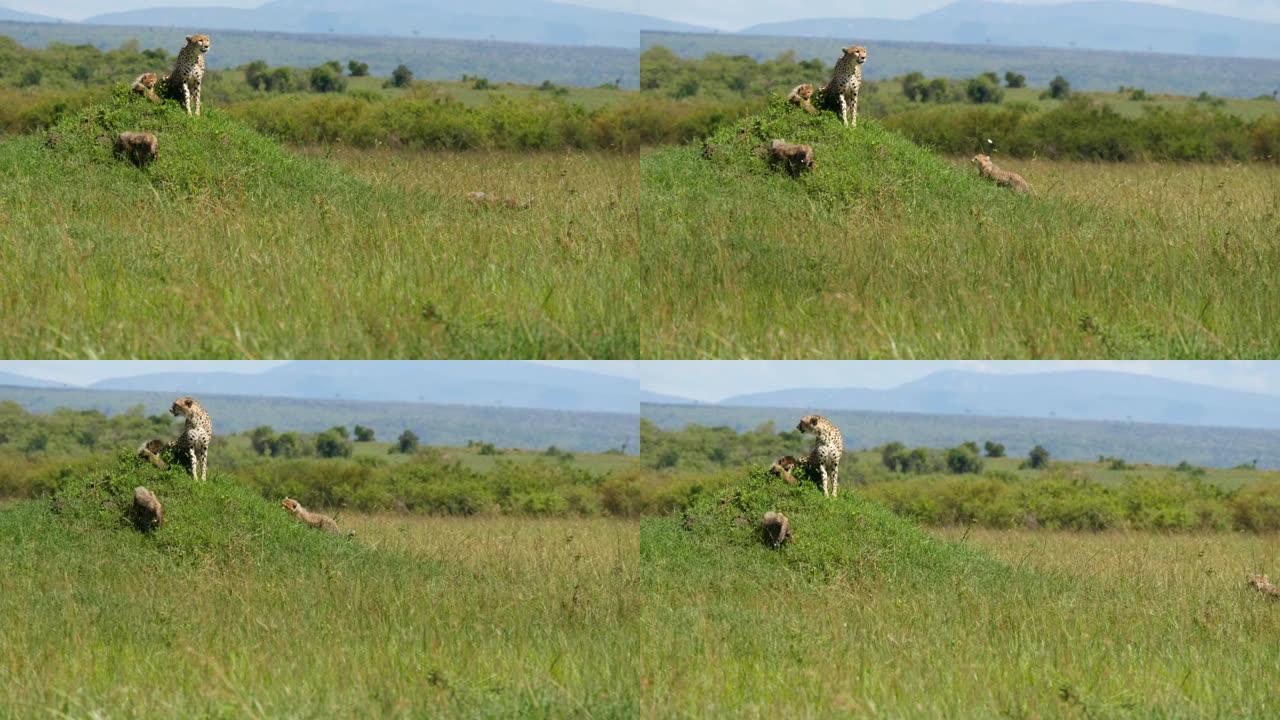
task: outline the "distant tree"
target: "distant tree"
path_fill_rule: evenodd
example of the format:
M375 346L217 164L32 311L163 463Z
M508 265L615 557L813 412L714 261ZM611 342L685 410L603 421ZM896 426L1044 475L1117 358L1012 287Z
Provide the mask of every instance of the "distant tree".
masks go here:
M1028 459L1025 465L1032 469L1043 469L1048 466L1050 458L1050 452L1042 446L1037 445L1028 453Z
M336 62L331 62L311 69L308 73L308 82L312 92L323 93L333 93L346 91L347 79L342 75L341 68L336 66Z
M356 442L371 442L375 440L375 431L371 428L357 424L354 428L354 433Z
M296 89L299 85L295 78L294 71L286 67L280 67L275 69L263 79L263 86L267 91L276 92L287 92Z
M976 76L980 79L988 80L989 82L998 86L1000 83L1000 79L997 73L993 71L988 71Z
M906 471L913 473L924 473L929 471L930 467L928 449L921 447L917 447L908 454L907 465Z
M904 96L911 102L921 101L925 99L925 93L926 77L920 72L913 72L906 75L902 78L902 88Z
M476 77L473 82L473 89L478 90L490 90L495 88L486 77Z
M369 75L369 65L366 63L360 62L356 60L350 60L348 63L348 70L351 77L364 77Z
M271 455L274 457L280 457L289 458L301 456L303 453L303 447L301 438L297 433L291 432L285 432L275 437L271 444Z
M983 464L976 451L966 446L960 446L947 451L945 459L948 470L953 474L975 474L981 472Z
M1071 84L1062 76L1058 74L1050 83L1047 93L1048 97L1054 99L1064 99L1071 95Z
M38 68L29 68L23 72L18 82L18 86L23 88L32 87L40 85L43 79L43 72Z
M899 442L895 441L886 444L881 447L881 456L882 464L888 469L893 472L905 472L906 470L908 453L904 445Z
M405 454L411 454L416 453L419 447L419 437L409 429L402 432L397 441L396 451Z
M162 62L168 59L169 55L168 51L163 48L156 48L141 51L142 56L149 61L156 62Z
M1130 98L1132 101L1143 102L1148 100L1148 96L1144 89L1136 88L1131 90Z
M393 72L391 78L391 85L398 88L405 88L412 84L414 77L412 71L405 65L401 63Z
M967 80L965 87L966 96L971 103L978 104L993 104L1002 102L1004 92L999 85L998 81L994 81L985 75Z
M350 439L350 435L347 428L344 426L335 426L330 429L330 431L335 433L345 440Z
M275 431L269 426L259 426L250 433L251 446L258 455L266 455L273 452L273 447L276 441Z
M325 458L349 457L352 453L352 444L335 430L334 428L316 436L315 443L316 454Z
M923 92L922 100L926 102L944 103L951 97L950 86L945 78L936 78L927 83Z
M23 452L29 454L43 451L47 449L49 440L47 433L42 430L30 436Z
M974 441L967 441L958 446L962 449L968 450L970 452L975 455L980 455L980 450L978 444Z
M984 445L984 449L985 453L988 458L998 458L1005 457L1006 451L1005 445L992 441L987 441Z
M539 91L548 92L556 90L556 85L549 80L544 80L542 84L538 87Z
M1026 76L1022 74L1011 71L1005 72L1005 86L1011 89L1022 88L1026 87Z
M244 68L244 76L246 81L253 90L262 90L268 88L269 67L265 61L261 60L255 60L248 64Z

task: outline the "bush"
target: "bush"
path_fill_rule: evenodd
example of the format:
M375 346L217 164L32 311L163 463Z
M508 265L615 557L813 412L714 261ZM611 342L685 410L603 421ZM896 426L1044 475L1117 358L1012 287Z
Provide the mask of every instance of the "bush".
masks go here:
M1029 453L1025 466L1036 470L1044 469L1048 466L1050 458L1049 451L1042 446L1036 445Z
M394 68L389 84L394 87L401 88L407 88L413 83L413 72L406 66L402 64Z
M987 441L984 445L984 449L985 453L988 458L998 458L1005 457L1006 452L1006 448L1003 444L992 441Z
M404 454L411 454L417 452L420 442L418 436L410 430L407 429L402 432L397 441L395 451Z
M348 65L348 71L351 77L364 77L369 75L369 65L366 63L360 62L356 60L349 60Z
M1005 73L1005 82L1007 87L1013 89L1018 88L1022 88L1026 86L1026 76L1021 74L1010 71Z

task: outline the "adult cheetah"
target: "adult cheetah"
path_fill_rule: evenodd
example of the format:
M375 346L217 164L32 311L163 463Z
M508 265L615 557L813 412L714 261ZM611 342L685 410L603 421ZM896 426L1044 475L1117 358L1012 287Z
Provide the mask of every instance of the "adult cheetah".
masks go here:
M185 417L185 428L174 445L180 457L183 451L189 456L193 479L200 481L207 480L207 459L209 446L213 436L213 430L210 416L200 404L193 397L186 396L176 399L171 408L171 415Z
M842 120L847 127L857 128L858 102L862 81L862 66L866 61L868 56L867 49L862 46L851 46L843 49L841 59L837 62L831 80L823 87L823 94L827 104L838 103Z
M816 468L821 477L824 496L836 497L838 493L838 468L843 452L843 440L839 429L825 417L817 415L808 415L801 419L797 426L798 431L815 435L815 446L808 457L806 467Z
M178 56L175 68L165 79L169 97L181 97L187 114L199 116L201 112L202 83L206 67L205 55L210 51L211 43L209 35L198 34L186 36L186 44Z

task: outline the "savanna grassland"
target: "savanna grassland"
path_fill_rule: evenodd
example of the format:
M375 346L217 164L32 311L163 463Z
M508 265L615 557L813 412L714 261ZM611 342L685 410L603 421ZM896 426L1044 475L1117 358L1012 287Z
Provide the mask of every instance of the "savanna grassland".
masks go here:
M1280 263L1280 171L1273 166L1113 166L1092 164L1008 163L1026 172L1037 194L1018 198L870 120L848 132L831 113L812 118L776 100L765 112L716 131L703 144L657 150L641 158L644 283L653 290L640 329L645 357L903 358L952 357L1222 358L1275 356L1280 342L1272 319L1280 312L1272 282ZM759 145L777 137L814 146L818 168L796 181L770 169L755 151Z
M619 520L446 519L344 514L338 522L351 537L321 534L296 522L279 506L217 471L197 486L177 467L163 473L125 457L69 479L51 497L0 507L0 624L0 717L70 716L151 717L635 717L638 705L633 656L639 635L632 619L638 599L636 524ZM165 525L145 536L125 523L125 506L135 484L147 484L165 503Z
M0 306L11 320L0 333L0 353L13 357L630 357L636 345L636 162L625 155L581 153L440 155L414 154L366 159L343 155L364 177L333 160L300 156L211 107L202 118L188 118L173 104L157 107L119 93L110 103L86 110L47 131L0 142L0 220ZM126 129L152 131L160 138L161 159L144 172L114 159L99 138ZM468 203L470 191L491 193L513 205Z
M641 579L647 599L638 619L649 642L643 644L640 666L643 717L997 717L1251 717L1271 714L1272 700L1264 690L1280 668L1276 604L1245 586L1245 575L1275 567L1273 535L1190 534L1186 535L957 530L930 534L852 491L828 501L812 486L787 487L758 470L679 514L643 522L641 533ZM764 510L782 510L791 520L793 538L779 550L770 549L759 524Z

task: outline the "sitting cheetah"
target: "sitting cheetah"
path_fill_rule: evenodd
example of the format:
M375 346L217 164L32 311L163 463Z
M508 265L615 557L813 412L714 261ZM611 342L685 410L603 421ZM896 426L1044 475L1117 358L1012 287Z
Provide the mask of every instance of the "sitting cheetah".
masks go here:
M805 83L797 86L792 90L788 97L788 103L799 107L809 114L816 114L817 112L811 100L815 90L812 84Z
M159 439L152 439L140 446L136 455L138 459L147 461L160 470L166 470L168 466L160 454L170 447L163 441Z
M793 456L788 455L777 459L770 468L769 474L773 476L781 479L790 485L797 485L798 483L793 474L793 470L801 464L799 460Z
M159 78L156 73L149 72L141 75L136 78L131 88L133 92L145 98L153 103L163 102L154 90L159 82Z
M846 127L857 128L858 102L862 81L862 66L866 61L868 56L867 49L862 46L851 46L843 49L843 55L836 65L831 79L823 89L824 97L829 104L838 101L841 117Z
M158 158L158 139L150 133L130 132L122 132L118 136L114 146L115 155L120 158L126 159L139 168L143 168Z
M340 530L333 519L325 515L308 511L294 499L286 497L281 502L282 507L292 514L300 521L316 529L335 534L340 534Z
M803 433L813 433L816 437L815 446L808 457L807 467L816 468L821 477L824 496L836 497L838 493L838 468L843 452L843 443L842 436L838 428L826 418L818 415L808 415L801 419L796 428Z
M207 480L207 459L209 446L213 436L213 430L210 416L195 398L186 396L176 399L171 408L171 415L185 417L185 428L174 445L179 454L186 453L189 457L193 479L200 481Z
M769 534L774 549L778 548L789 539L791 535L791 531L789 519L781 513L774 511L769 511L763 514L763 523L766 530Z
M202 83L206 67L205 56L212 45L208 35L198 34L186 36L186 44L178 56L175 68L165 79L168 96L182 99L186 112L197 116L201 115L201 99Z
M1003 170L996 166L988 155L978 154L971 160L977 167L981 176L1011 190L1016 193L1026 195L1031 193L1031 188L1023 177L1015 173Z
M813 148L807 145L788 143L780 139L773 139L770 144L767 153L770 164L783 166L788 174L793 178L798 178L802 173L813 170L816 166Z

